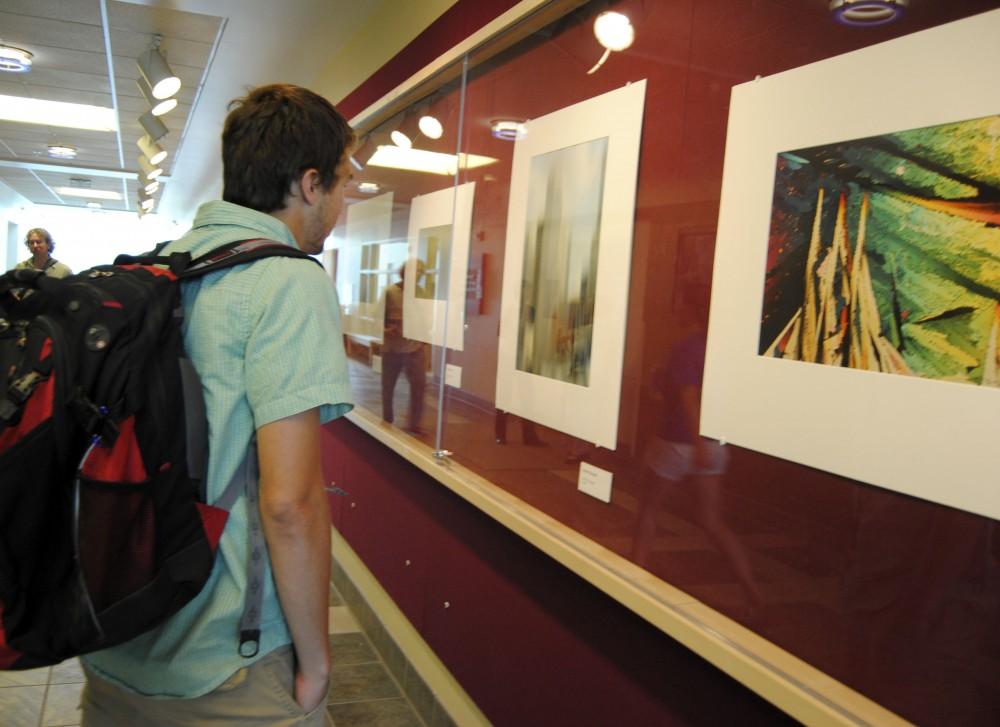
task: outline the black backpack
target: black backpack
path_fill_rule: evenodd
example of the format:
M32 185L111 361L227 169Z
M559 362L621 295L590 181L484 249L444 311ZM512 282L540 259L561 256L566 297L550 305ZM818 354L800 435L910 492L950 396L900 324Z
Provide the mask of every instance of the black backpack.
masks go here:
M58 663L64 659L122 643L158 625L196 596L209 576L230 505L241 492L228 487L224 502L205 502L206 423L200 382L183 349L180 289L181 281L267 256L309 257L293 247L269 240L245 240L222 246L192 261L188 253L143 256L119 256L113 265L100 266L60 280L31 270L15 270L0 277L0 411L0 669L28 669ZM241 633L240 653L254 654L260 630Z

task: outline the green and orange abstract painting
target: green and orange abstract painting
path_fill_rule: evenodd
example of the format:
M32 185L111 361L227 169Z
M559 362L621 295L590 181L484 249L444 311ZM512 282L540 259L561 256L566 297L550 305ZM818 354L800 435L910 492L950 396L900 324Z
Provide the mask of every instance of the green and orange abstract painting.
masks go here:
M1000 119L998 115L778 153L758 354L764 356L988 386L1000 387Z

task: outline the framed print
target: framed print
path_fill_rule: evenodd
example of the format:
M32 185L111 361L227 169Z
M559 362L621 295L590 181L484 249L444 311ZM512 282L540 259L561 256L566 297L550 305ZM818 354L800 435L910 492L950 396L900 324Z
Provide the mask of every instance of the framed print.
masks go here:
M342 310L342 322L344 333L382 340L382 324L378 317L380 294L394 272L392 268L393 261L385 246L390 245L393 205L393 192L388 192L381 195L347 205L344 249L338 260L337 290Z
M408 230L408 254L404 292L403 336L407 338L462 351L464 344L465 302L471 223L475 183L468 183L414 197L411 203Z
M612 450L616 446L637 174L646 81L639 81L527 122L527 135L515 143L509 201L502 295L496 398L496 407Z
M701 417L702 434L880 486L994 518L1000 517L1000 491L992 456L1000 429L1000 89L992 78L1000 62L1000 11L993 11L733 88L731 103ZM903 74L872 73L872 68L906 68Z

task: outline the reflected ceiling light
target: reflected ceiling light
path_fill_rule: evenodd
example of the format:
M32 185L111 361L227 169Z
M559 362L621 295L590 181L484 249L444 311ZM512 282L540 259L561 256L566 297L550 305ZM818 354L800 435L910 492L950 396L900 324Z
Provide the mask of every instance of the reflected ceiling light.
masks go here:
M47 147L48 155L55 158L64 159L74 159L77 155L77 149L71 145L51 144Z
M157 178L162 174L163 170L160 168L150 163L143 155L137 158L140 167L141 173L144 177L150 180Z
M158 144L147 136L144 136L139 138L136 144L148 161L153 165L157 165L166 158L167 152Z
M599 60L587 73L592 74L598 70L608 58L611 52L625 50L633 44L635 35L634 28L626 15L612 11L605 11L596 18L594 24L594 32L599 42L606 50Z
M161 36L155 36L153 46L139 56L136 62L139 70L143 78L151 90L153 97L160 100L167 99L175 95L181 87L181 81L171 70L159 49Z
M55 187L54 191L61 196L79 197L86 198L110 200L122 200L122 195L118 192L77 187Z
M380 191L380 187L377 183L371 182L360 182L357 187L359 192L367 194L375 194Z
M422 115L418 122L418 127L425 136L432 139L439 139L443 134L443 127L439 120L432 116L428 115Z
M406 134L397 129L391 132L390 137L393 143L398 147L406 149L410 149L412 146L412 142Z
M150 112L155 116L161 116L167 113L177 106L177 98L169 98L161 101L154 97L148 85L142 77L136 79L136 84L139 89L142 96L150 107Z
M364 167L352 154L349 157L350 162L356 171L362 171Z
M457 155L389 145L380 145L368 162L368 166L374 166L452 176L460 169L470 169L496 163L497 159L485 156L465 154Z
M4 95L0 95L0 120L100 131L117 131L118 127L116 115L114 109L89 105Z
M150 111L144 113L138 118L141 125L150 139L155 142L167 134L169 130L161 120Z
M495 119L490 122L491 126L491 132L494 137L500 139L514 141L522 139L527 136L527 128L525 123L519 120L503 119Z
M14 73L25 73L31 70L33 54L26 50L6 45L0 44L0 71Z
M147 211L151 211L155 204L155 200L151 197L144 199L139 203L141 208Z
M835 19L840 23L851 26L870 27L885 25L899 19L909 4L908 0L831 0L829 8Z
M102 205L100 202L92 201L91 201L86 203L86 207L93 209L102 209Z
M140 184L141 183L145 182L144 186L142 187L146 194L152 195L156 193L160 187L160 183L156 179L147 181L145 180L140 180Z

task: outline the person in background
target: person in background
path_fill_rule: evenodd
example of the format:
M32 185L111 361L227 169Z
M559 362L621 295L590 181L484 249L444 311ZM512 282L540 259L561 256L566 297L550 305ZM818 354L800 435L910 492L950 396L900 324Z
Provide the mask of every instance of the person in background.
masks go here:
M403 337L404 289L406 283L406 262L398 268L399 282L387 286L384 290L380 307L383 311L382 371L381 378L383 420L391 424L394 420L394 396L396 384L401 372L405 372L409 387L409 414L406 431L416 434L422 433L421 424L426 376L425 349L424 343ZM417 259L415 266L417 280L412 284L419 286L423 271L423 264Z
M208 502L215 502L235 475L251 472L254 455L259 465L259 514L266 548L259 635L247 650L240 641L240 621L249 587L246 572L250 549L250 506L242 495L230 510L210 580L198 595L162 625L126 643L81 658L87 679L81 702L84 727L192 727L212 724L245 727L316 727L333 724L326 710L330 668L328 613L330 566L330 522L321 464L320 424L346 413L352 406L336 296L323 269L307 260L270 257L206 275L182 286L185 348L200 377L205 395L209 437ZM278 84L257 88L232 105L222 133L223 199L200 206L191 231L165 248L163 254L186 251L196 257L228 242L265 237L315 255L320 252L341 211L345 186L351 178L350 156L355 133L327 99L298 86Z
M49 232L42 228L34 228L28 231L25 240L25 245L31 253L31 257L17 264L14 269L28 269L39 270L50 277L61 278L69 276L73 274L70 268L52 257L52 253L55 248L55 244Z

